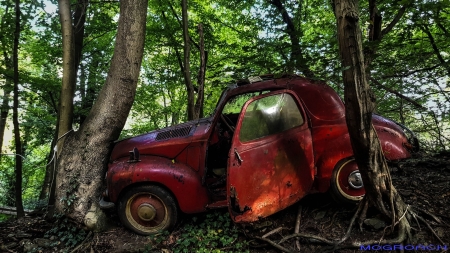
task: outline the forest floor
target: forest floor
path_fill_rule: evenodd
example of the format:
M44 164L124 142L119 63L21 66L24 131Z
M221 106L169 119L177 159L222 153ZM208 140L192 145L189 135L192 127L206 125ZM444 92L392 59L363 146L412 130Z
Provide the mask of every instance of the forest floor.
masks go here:
M111 215L115 223L106 233L87 233L61 221L56 225L45 220L40 216L30 216L17 220L11 220L0 223L0 252L165 252L212 252L225 252L230 251L239 252L244 251L256 253L265 252L280 252L282 251L254 237L261 237L271 231L276 231L266 238L291 251L297 250L295 239L291 239L279 244L281 239L294 233L294 228L297 218L298 205L294 205L257 223L244 225L234 225L226 215L226 210L218 210L212 215L205 214L194 216L186 216L179 226L171 234L157 237L146 237L137 235L123 228L115 215ZM431 156L423 156L391 165L391 173L395 187L401 194L405 202L415 208L422 210L421 214L428 223L430 227L421 222L411 222L412 241L410 245L427 245L428 249L418 248L417 252L450 252L444 248L450 246L450 185L450 153ZM344 236L357 207L343 207L334 203L327 194L313 194L298 202L302 208L299 232L318 236L331 240L338 240ZM343 244L394 238L397 234L386 227L391 223L384 220L373 210L369 209L361 231L356 223L349 237ZM299 239L301 252L337 252L346 253L367 251L368 248L335 249L315 239ZM202 220L209 220L210 226L224 226L213 236L201 228ZM378 246L371 245L371 250L375 251L390 252L390 250L379 250ZM226 243L227 238L233 241L224 247L220 242ZM221 230L225 230L229 233L221 237ZM189 235L193 240L188 240L181 235ZM211 217L219 220L217 224L211 221ZM441 246L444 250L433 250L432 245L437 249ZM406 247L404 252L415 252ZM226 226L233 228L227 230ZM435 234L430 231L431 227Z

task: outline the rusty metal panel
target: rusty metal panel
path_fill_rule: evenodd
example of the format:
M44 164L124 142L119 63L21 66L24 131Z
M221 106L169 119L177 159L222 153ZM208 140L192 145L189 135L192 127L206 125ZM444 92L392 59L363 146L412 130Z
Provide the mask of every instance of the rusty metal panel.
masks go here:
M193 169L197 171L199 170L200 165L201 161L199 160L205 157L202 155L201 154L201 148L199 145L195 145L190 147L187 150L187 165L191 167Z
M107 176L109 196L112 202L116 202L120 193L127 188L142 183L156 183L165 187L171 191L177 200L181 210L186 213L193 213L205 211L205 207L209 203L209 199L206 188L201 183L201 177L193 170L184 164L161 157L149 156L142 156L140 163L127 163L125 158L110 165Z
M310 191L313 180L313 154L311 134L306 122L297 127L251 141L241 143L239 139L242 122L245 116L241 114L233 139L233 144L229 154L229 173L227 183L227 191L230 213L236 222L251 222L279 211L296 202ZM253 100L249 100L244 107L243 112L247 108ZM273 95L281 92L274 92L266 95Z

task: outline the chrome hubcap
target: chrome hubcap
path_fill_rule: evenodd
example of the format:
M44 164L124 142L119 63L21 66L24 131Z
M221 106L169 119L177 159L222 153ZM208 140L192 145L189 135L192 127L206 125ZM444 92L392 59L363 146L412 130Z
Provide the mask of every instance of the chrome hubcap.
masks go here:
M350 186L351 187L355 189L359 189L363 187L363 183L360 172L357 170L352 172L351 172L348 177L348 182Z
M151 205L147 203L142 203L138 208L138 212L137 212L140 219L146 221L150 221L154 219L156 215L156 211L154 207Z

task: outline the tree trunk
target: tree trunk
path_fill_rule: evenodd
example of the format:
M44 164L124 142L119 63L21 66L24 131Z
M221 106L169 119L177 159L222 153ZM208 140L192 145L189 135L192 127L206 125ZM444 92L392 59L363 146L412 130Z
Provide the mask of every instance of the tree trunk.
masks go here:
M75 73L77 73L82 57L82 52L84 37L85 26L86 14L89 2L88 0L78 0L77 3L74 15L74 26L73 24L74 32L74 45L75 69Z
M48 155L46 160L49 161L46 167L44 178L44 181L40 192L39 199L39 200L43 200L50 196L49 195L51 187L54 177L54 160L53 162L54 156L54 149L56 138L53 138Z
M4 87L3 92L4 92L3 96L3 100L0 109L0 154L3 153L2 152L3 142L4 133L6 128L6 124L9 112L9 105L10 97L9 99L12 89L11 80L8 78L6 78ZM0 161L2 158L1 154L0 156Z
M22 169L23 165L22 160L22 145L21 141L19 125L18 116L18 111L19 103L18 98L19 88L18 90L19 82L18 57L18 52L20 32L20 0L15 0L15 30L14 35L13 56L14 78L13 76L14 84L13 111L14 138L15 140L15 196L15 203L17 214L17 218L21 218L25 215L24 212L22 200Z
M9 107L10 95L13 89L12 83L10 78L5 78L5 84L3 87L3 98L2 103L0 109L0 154L2 153L3 141L4 134L6 127L7 118L9 113ZM6 69L11 69L13 68L11 59L9 58L7 50L9 47L5 45L3 49L4 62ZM2 18L1 17L0 31L4 34L5 28L5 18L8 14L10 6L8 1L8 5L6 5ZM0 162L2 158L2 155L0 155Z
M334 7L337 22L338 36L340 56L342 61L343 72L344 90L344 96L346 112L346 119L353 151L363 180L366 192L365 198L381 212L392 220L392 225L398 222L400 230L400 240L404 239L406 234L409 234L409 224L407 219L399 219L408 209L392 184L391 176L376 133L372 124L372 113L374 109L374 96L370 89L366 76L359 19L358 0L334 0Z
M198 24L198 31L200 39L199 48L200 46L200 66L198 74L198 78L197 80L198 86L197 99L195 104L194 115L194 119L198 119L203 117L203 113L204 93L205 75L206 71L207 55L207 51L205 51L204 45L204 41L203 28L202 24Z
M63 53L63 74L58 113L57 120L56 135L52 143L52 150L49 152L53 152L53 146L55 145L57 150L55 158L56 160L64 143L64 137L68 132L72 130L73 116L74 107L73 102L73 98L75 94L76 84L76 76L78 67L81 61L86 12L88 4L88 0L78 0L76 7L74 16L76 24L72 25L72 21L70 0L59 0L58 3L62 35ZM41 191L40 198L46 196L49 190L49 205L53 206L55 202L55 189L54 184L55 178L54 165L53 156L50 156L49 164L46 168L45 180Z
M56 182L56 205L57 211L64 213L78 222L83 223L91 230L100 230L104 228L105 217L97 205L101 192L102 183L113 141L118 138L126 120L134 99L143 53L147 7L147 1L135 0L121 0L120 5L120 15L113 57L106 81L95 103L88 116L77 132L67 135L61 154L58 160L58 168Z
M61 26L62 34L63 60L63 71L62 84L58 114L58 124L57 135L59 139L70 130L72 129L73 111L73 99L75 91L76 83L75 53L74 38L70 5L70 0L59 0L58 3ZM57 148L57 154L59 154L63 145L64 139L60 139L56 144Z
M190 71L190 44L188 26L187 2L187 0L182 0L182 26L183 30L184 52L184 63L183 72L187 91L188 101L187 108L188 120L192 120L195 119L194 96L194 88L191 80Z
M297 70L300 70L306 77L313 78L314 74L310 69L307 64L304 54L300 46L300 41L298 32L291 17L289 15L287 11L280 0L273 0L269 2L274 5L278 10L281 13L283 21L286 23L286 32L289 36L291 43L291 48L290 59L288 63L287 70L288 73L293 73Z

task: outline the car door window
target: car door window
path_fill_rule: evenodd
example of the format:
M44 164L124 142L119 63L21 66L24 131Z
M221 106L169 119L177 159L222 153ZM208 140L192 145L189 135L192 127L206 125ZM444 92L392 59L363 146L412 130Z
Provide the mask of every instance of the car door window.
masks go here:
M279 133L303 124L304 120L300 111L292 95L284 93L274 95L262 98L254 101L249 104L245 113L239 135L240 142L246 142L257 139L274 134Z

